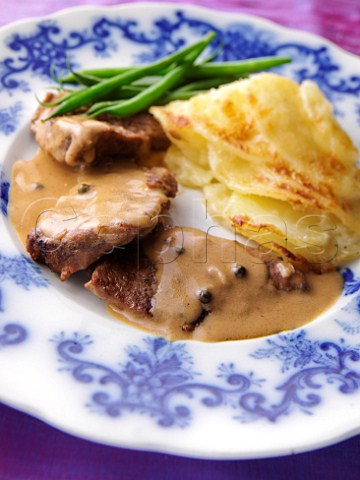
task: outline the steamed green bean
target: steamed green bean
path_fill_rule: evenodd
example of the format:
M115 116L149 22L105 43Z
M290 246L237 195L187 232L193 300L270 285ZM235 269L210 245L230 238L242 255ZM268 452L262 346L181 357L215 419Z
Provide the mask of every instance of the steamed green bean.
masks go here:
M209 33L203 39L198 42L168 56L150 65L126 71L92 86L75 91L63 97L60 101L58 107L46 118L49 119L59 115L63 115L79 108L90 104L102 99L116 88L122 85L128 84L138 79L150 74L156 73L157 71L183 60L188 56L195 54L199 55L215 37L215 33Z
M163 104L173 100L186 99L205 91L247 76L252 73L275 67L292 61L289 57L279 57L273 56L226 62L214 62L215 53L199 61L198 57L213 40L217 35L211 31L203 39L149 65L140 65L128 67L92 69L74 71L68 66L69 74L60 80L61 85L65 83L82 84L83 88L73 90L54 102L43 105L56 107L47 119L72 112L83 107L88 107L87 114L92 117L105 113L120 116L127 116L146 109L155 104ZM215 51L218 55L221 44Z

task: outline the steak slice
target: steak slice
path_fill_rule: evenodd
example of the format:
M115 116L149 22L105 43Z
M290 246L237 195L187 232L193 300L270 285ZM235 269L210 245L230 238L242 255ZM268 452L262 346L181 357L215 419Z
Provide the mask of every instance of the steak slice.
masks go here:
M158 287L156 276L156 267L143 253L139 254L138 250L134 244L126 247L125 251L117 251L108 257L101 260L94 270L91 280L85 284L85 287L94 294L112 306L121 310L125 307L134 312L151 316L152 300Z
M27 249L33 260L47 264L53 271L61 274L61 279L65 280L77 271L85 269L102 255L111 252L113 249L129 243L137 237L142 238L152 231L157 224L161 215L169 209L170 199L176 195L177 183L166 168L156 167L145 169L131 164L118 166L115 172L93 177L91 173L83 174L79 184L71 188L68 194L60 197L53 208L40 213L36 226L27 236Z
M59 116L46 121L43 120L49 116L54 109L40 106L35 113L32 119L32 131L34 132L36 141L43 151L56 160L72 166L82 164L88 164L97 160L111 159L120 157L143 158L147 157L152 150L166 150L170 143L157 120L150 113L141 113L125 118L121 118L103 114L96 119L89 119L85 114L67 115ZM59 98L49 92L43 101L49 103Z
M179 262L175 268L163 270L165 265L176 265L179 258L181 262L187 250L188 261L192 262L191 245L191 229L169 228L160 227L155 229L146 239L139 244L130 244L121 251L115 251L110 255L99 260L94 268L91 279L84 285L89 291L117 309L129 313L142 314L147 318L153 318L155 323L159 321L156 310L159 299L159 293L164 287L164 282L174 291L178 291L178 285L190 280L185 277ZM260 261L253 264L253 269L250 273L238 272L234 277L240 278L253 275L257 264L263 264L267 272L267 281L278 290L289 292L295 290L307 290L307 284L304 273L272 254L265 253L260 255L257 250L246 247L247 252ZM211 304L205 301L199 302L198 294L194 297L191 291L186 289L186 296L181 299L182 303L187 305L186 313L174 309L174 316L179 315L180 323L185 315L196 315L189 321L185 321L181 327L184 332L192 333L211 313ZM193 274L196 278L196 270L205 272L209 282L227 291L231 286L224 275L225 270L235 271L224 263L222 274L213 276L219 270L213 269L206 263L196 263ZM177 241L173 242L176 238L190 241L184 249L177 247ZM173 305L174 299L165 295L165 300L169 305ZM197 304L195 309L188 308L190 304ZM204 231L202 238L210 239ZM241 281L235 280L238 284L241 291ZM167 250L170 256L165 256ZM196 282L188 285L196 285ZM173 257L174 251L177 256Z

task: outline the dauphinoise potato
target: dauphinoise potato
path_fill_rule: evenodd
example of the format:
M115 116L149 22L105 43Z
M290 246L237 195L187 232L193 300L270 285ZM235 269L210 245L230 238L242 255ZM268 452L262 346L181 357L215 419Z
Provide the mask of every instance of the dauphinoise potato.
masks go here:
M165 160L182 184L194 188L202 188L207 200L208 210L217 222L234 227L244 236L311 270L325 271L360 255L360 171L357 164L359 154L349 137L334 117L332 106L314 82L306 81L300 84L277 74L262 73L211 90L185 101L175 101L163 107L152 107L151 112L161 124L172 143Z

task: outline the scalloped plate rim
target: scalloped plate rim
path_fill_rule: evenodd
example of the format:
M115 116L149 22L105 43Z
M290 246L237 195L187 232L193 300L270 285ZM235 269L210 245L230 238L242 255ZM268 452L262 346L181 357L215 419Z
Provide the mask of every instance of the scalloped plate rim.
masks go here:
M171 446L141 444L138 440L126 441L122 439L115 443L107 443L106 438L92 434L91 439L87 433L81 432L70 426L66 426L62 423L38 411L32 406L15 401L5 395L0 395L1 401L19 410L27 413L59 429L87 440L124 448L132 448L140 450L163 452L196 458L238 459L243 458L263 458L294 453L303 452L329 445L357 434L360 430L360 425L356 427L348 426L348 429L331 438L324 438L300 447L287 449L283 448L275 451L243 452L227 455L227 452L207 452L201 451L197 453L191 452L187 449L172 448ZM156 6L160 10L165 7L175 11L180 9L198 14L205 12L209 14L217 12L221 14L222 19L230 18L234 20L244 19L275 30L285 31L297 35L301 35L304 39L308 38L314 41L319 41L347 57L353 58L360 60L358 56L346 51L332 42L318 35L294 29L279 25L272 21L248 14L226 11L220 12L216 9L188 4L182 4L147 2L102 7L94 5L72 7L63 9L45 16L36 16L22 19L0 28L0 33L9 32L15 28L21 28L26 25L48 20L59 20L68 15L85 13L103 14L123 11L136 6L149 8Z

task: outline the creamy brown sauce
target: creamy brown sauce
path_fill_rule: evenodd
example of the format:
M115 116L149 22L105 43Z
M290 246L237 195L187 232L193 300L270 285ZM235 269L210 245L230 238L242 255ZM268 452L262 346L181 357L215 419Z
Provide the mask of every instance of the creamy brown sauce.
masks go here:
M103 167L70 167L54 160L40 150L31 161L19 161L14 164L12 175L9 204L9 218L23 244L26 245L26 237L32 229L39 227L44 234L50 237L59 238L65 230L75 229L102 228L101 232L106 234L103 225L111 225L112 219L120 217L123 222L143 228L149 226L149 219L155 219L160 212L159 205L168 201L166 195L158 189L151 189L146 186L146 175L144 171L130 162L119 162ZM146 197L146 202L141 200Z
M45 151L50 151L56 154L59 150L60 153L55 160L61 161L63 157L66 163L71 166L75 166L79 164L79 158L88 165L95 160L96 154L94 137L109 129L105 123L89 119L84 115L78 115L76 116L65 116L60 118L51 126L52 134L45 137L45 143L43 147ZM70 146L66 149L65 155L63 152L64 148L63 142L64 134L71 138ZM54 150L54 141L59 141L59 145ZM43 125L47 126L46 121Z
M188 228L180 228L159 234L154 242L148 241L144 251L157 267L158 290L153 300L152 316L134 314L126 310L118 312L112 309L114 315L120 314L120 318L154 334L163 336L172 340L191 339L210 342L243 339L263 336L298 327L311 321L334 303L341 293L343 283L341 275L335 271L321 275L307 273L306 278L308 287L306 291L296 290L289 292L276 289L269 277L268 268L260 259L251 254L248 249L236 242L211 236L199 230ZM201 291L210 292L211 298L208 303L202 303L199 297ZM236 276L234 270L240 266L244 267L246 273L242 276Z
M132 314L127 311L116 312L111 308L112 314L132 325L173 340L182 339L192 339L211 342L259 337L301 326L311 321L334 303L340 294L342 287L342 277L336 272L319 275L307 273L308 290L287 292L277 290L269 279L268 269L260 259L253 256L241 245L231 241L214 237L195 229L185 228L162 233L156 237L155 242L150 239L145 244L146 255L157 265L158 290L153 300L152 316ZM53 160L39 151L31 161L19 161L14 165L9 204L9 218L24 246L28 232L41 222L41 227L49 235L62 235L53 229L52 219L55 213L63 217L64 222L75 222L74 227L79 228L88 227L90 221L100 225L102 217L111 217L121 209L129 222L149 221L147 217L156 215L156 207L159 191L154 190L154 209L150 208L147 196L147 211L140 208L145 179L144 173L136 167L119 162L108 169L91 169L71 168ZM201 289L211 293L211 301L203 304L198 297ZM236 265L244 266L247 274L242 278L237 278L233 270ZM119 181L126 187L127 195L123 197L119 193ZM90 185L89 189L82 193L77 190L83 185ZM95 202L95 198L104 200Z

